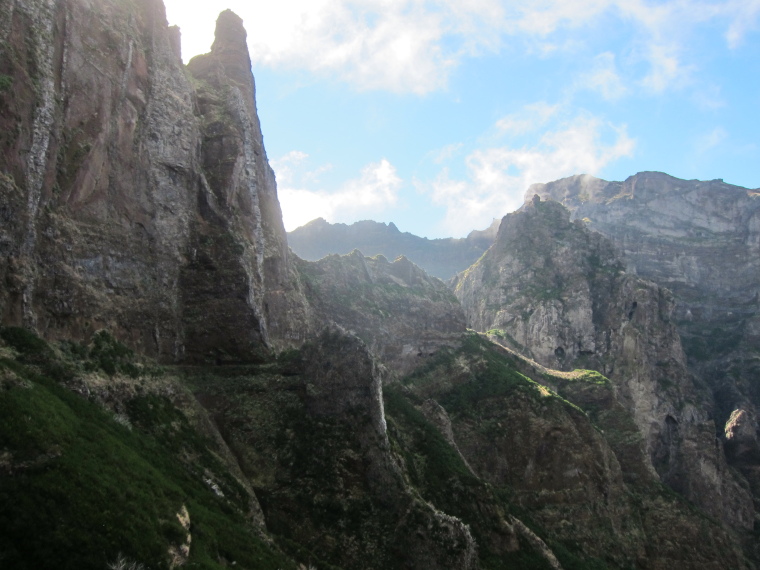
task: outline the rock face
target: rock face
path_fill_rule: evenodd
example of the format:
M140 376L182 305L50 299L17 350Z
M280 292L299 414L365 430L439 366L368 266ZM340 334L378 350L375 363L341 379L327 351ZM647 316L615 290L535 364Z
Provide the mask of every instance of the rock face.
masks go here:
M399 373L407 373L421 364L443 346L451 346L459 342L460 335L465 331L465 318L457 300L443 282L428 275L408 259L401 257L391 263L381 255L369 259L356 250L347 256L331 255L316 262L298 261L297 265L306 295L322 323L334 322L354 332L365 341L375 355Z
M288 233L288 241L294 252L304 259L314 261L331 254L346 254L356 249L369 256L382 255L391 260L401 256L405 256L433 276L446 280L473 264L493 242L495 238L499 223L496 219L489 228L481 231L472 231L466 238L429 239L416 236L407 232L400 232L394 223L385 224L367 220L350 224L330 224L321 217Z
M676 568L717 568L745 565L729 534L713 521L710 532L702 525L707 519L691 516L683 500L665 490L645 473L637 477L629 468L643 459L629 448L640 437L631 413L615 402L613 385L601 375L591 372L569 374L546 370L486 341L478 335L469 334L455 350L443 350L424 367L402 381L421 408L446 438L454 441L470 472L485 481L500 497L509 496L509 502L543 529L542 538L563 567ZM556 386L563 396L577 400L582 409L562 398L546 386ZM576 561L564 545L571 545L586 558ZM513 517L509 521L515 533L520 533L521 521ZM516 568L533 567L525 559L511 561ZM398 415L389 397L388 413L395 420ZM480 543L485 551L492 545L481 538ZM473 523L473 532L478 536L481 529ZM554 567L549 557L544 567Z
M668 290L624 272L611 243L601 235L589 231L581 222L571 222L569 213L561 204L536 197L519 211L504 217L495 243L477 263L454 280L455 293L461 301L471 327L490 332L504 343L548 367L563 370L587 368L599 371L615 383L617 400L631 412L642 436L650 464L661 480L717 517L741 528L753 528L754 508L744 480L736 480L727 466L711 417L711 399L688 372L676 327L670 318L675 304Z
M551 371L465 329L465 315L450 290L407 259L366 258L357 252L307 263L288 252L272 175L264 151L242 21L231 12L221 13L212 51L181 66L178 30L169 28L159 0L0 0L0 512L0 566L98 569L119 566L288 569L475 568L749 568L738 545L752 515L747 492L730 477L710 419L711 401L689 374L672 323L673 300L666 290L623 272L609 243L573 222L559 205L539 202L503 222L496 245L458 282L467 312L503 341L564 372ZM757 443L750 403L730 415L724 431L727 452L746 474L754 472ZM664 487L660 479L696 502L701 511ZM566 370L582 364L610 375Z
M246 377L244 383L221 379L204 385L200 398L206 402L236 454L247 476L252 480L271 531L307 548L313 555L340 567L378 569L392 567L444 569L453 568L478 569L477 546L467 525L422 500L408 482L391 449L383 404L382 371L361 340L337 327L328 327L303 347L296 359L288 364L285 378L270 374Z
M50 338L87 338L93 331L106 326L131 346L165 360L252 360L291 334L282 315L292 291L287 261L288 252L271 170L267 165L255 109L254 90L243 28L238 17L226 12L220 18L213 50L190 67L199 75L197 89L184 70L176 47L176 32L168 29L160 0L88 2L2 1L0 12L3 25L0 71L13 87L0 92L2 114L0 275L7 286L0 289L0 312L4 323L29 325Z
M681 180L658 172L643 172L620 182L609 182L585 175L532 186L527 193L561 202L569 208L574 219L583 220L587 226L609 238L615 245L629 270L672 290L675 298L674 321L682 338L690 368L710 386L715 400L714 414L719 434L725 439L732 416L742 411L743 423L754 426L757 434L760 396L755 380L760 372L760 325L760 192L724 183L720 180L707 181ZM745 461L737 464L752 483L755 496L760 498L760 485Z

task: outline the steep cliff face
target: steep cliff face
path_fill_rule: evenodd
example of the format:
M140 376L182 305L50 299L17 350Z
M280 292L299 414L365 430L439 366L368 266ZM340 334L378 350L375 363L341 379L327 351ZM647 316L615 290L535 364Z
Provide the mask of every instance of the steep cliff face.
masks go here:
M609 238L615 245L628 269L673 291L675 298L674 321L682 338L690 369L704 379L712 389L715 401L714 413L719 432L728 444L729 456L753 484L755 495L760 497L760 487L755 468L748 465L747 456L760 456L760 449L753 443L757 437L760 400L756 379L760 371L760 335L760 192L724 183L720 180L707 181L681 180L662 173L646 172L633 176L622 182L609 182L584 175L533 186L527 192L562 202L571 210L573 219L583 220L587 226ZM742 418L744 436L739 436L732 419ZM742 458L734 457L734 449L744 449ZM736 437L745 442L738 446Z
M247 375L203 381L199 397L209 407L259 496L270 531L299 545L315 558L343 568L478 568L477 546L466 524L421 499L408 482L391 449L383 404L382 371L359 338L335 327L328 327L286 363L287 376L276 376L276 369L254 376Z
M205 568L464 568L631 568L746 568L735 536L659 484L660 477L718 517L745 527L746 499L724 475L725 467L706 417L703 396L683 370L683 356L666 318L673 306L666 291L621 273L608 244L573 223L554 205L535 204L521 228L537 255L512 259L503 244L473 268L491 301L467 304L488 311L497 300L509 309L484 328L512 326L535 358L565 369L584 362L610 374L552 372L464 331L464 314L444 284L408 261L350 255L303 263L287 251L273 177L264 153L242 21L230 12L221 13L212 52L181 66L177 30L169 29L159 0L0 0L0 355L0 513L0 565L100 569L121 559L163 569L183 562ZM738 411L725 428L731 454L752 465L755 441L749 414ZM511 234L508 223L501 234L518 252L522 230ZM515 286L498 267L517 271ZM498 283L509 302L493 293Z
M193 225L192 245L193 257L184 274L187 286L182 289L187 310L188 337L198 343L197 352L202 354L221 345L228 346L241 330L255 329L265 343L281 346L289 341L303 342L310 332L308 307L299 296L296 276L289 261L289 252L276 190L274 174L268 163L255 104L255 90L242 20L228 9L219 16L212 52L193 58L187 67L193 77L200 124L202 171L210 191L199 196L199 216ZM234 289L219 296L220 282ZM240 274L231 276L229 269ZM210 271L209 263L218 271Z
M615 383L617 400L631 412L643 439L651 467L663 481L717 517L743 528L752 528L755 512L744 481L735 479L727 466L711 417L711 397L687 371L679 336L671 318L674 306L672 295L657 285L624 272L609 240L586 229L581 222L570 222L568 211L560 204L535 198L519 211L504 217L496 242L478 262L453 283L473 329L490 332L502 342L546 366L563 370L588 368L599 371Z
M401 257L391 263L381 255L369 259L356 250L347 256L331 255L316 262L298 260L297 265L306 294L320 320L327 323L334 322L354 332L365 341L375 355L399 373L407 373L424 362L442 347L456 345L465 329L465 318L457 300L441 280L428 275L408 259Z
M641 436L631 414L614 399L615 386L600 374L588 371L565 373L545 369L472 333L455 349L441 351L424 367L402 380L412 400L458 451L470 472L488 483L498 497L508 498L508 509L540 531L543 540L563 568L719 568L746 565L731 534L714 521L698 515L678 495L667 491L645 469L640 446ZM507 517L522 542L520 519ZM473 524L473 532L480 538L483 526ZM514 563L516 568L533 567L526 561ZM482 538L480 543L486 552L490 544ZM561 398L550 386L578 405ZM555 567L548 558L546 567Z
M289 333L281 315L290 286L285 239L271 173L261 143L244 32L237 17L224 13L219 23L220 38L205 61L214 67L215 79L207 77L200 62L193 67L204 80L197 91L179 59L177 32L168 28L160 0L98 2L29 0L0 3L3 24L0 70L11 86L0 93L2 111L2 216L0 274L7 285L0 293L2 322L29 325L51 338L86 338L93 331L106 326L133 347L166 360L252 359Z
M339 223L331 224L320 217L288 233L288 241L294 252L304 259L314 261L318 260L330 254L347 254L356 248L368 256L382 255L389 259L404 255L432 276L447 280L474 263L493 242L495 238L499 223L496 219L488 229L472 231L466 238L454 238L432 239L422 238L406 232L400 232L394 223L386 224L365 220L348 225Z

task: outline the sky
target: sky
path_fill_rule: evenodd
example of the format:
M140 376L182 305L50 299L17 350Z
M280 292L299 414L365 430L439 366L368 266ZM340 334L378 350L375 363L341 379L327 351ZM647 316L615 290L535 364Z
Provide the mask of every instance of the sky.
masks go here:
M431 238L461 237L520 207L530 184L585 173L609 180L623 180L639 171L662 171L683 179L717 180L752 188L760 187L760 0L521 0L223 0L213 3L190 0L165 0L168 21L181 27L183 60L210 50L217 14L228 7L244 19L256 84L258 109L268 158L276 174L285 227L289 231L317 217L343 224L365 219L395 223L400 230Z

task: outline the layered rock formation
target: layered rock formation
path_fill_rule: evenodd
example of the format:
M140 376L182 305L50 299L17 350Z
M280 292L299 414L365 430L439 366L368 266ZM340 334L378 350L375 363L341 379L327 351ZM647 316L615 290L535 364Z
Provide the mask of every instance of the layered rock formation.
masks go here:
M707 181L681 180L656 171L634 175L623 182L609 182L584 175L533 186L527 192L561 202L572 212L572 216L610 239L616 246L628 270L669 288L675 296L674 321L682 338L690 368L711 386L715 402L714 412L719 433L728 444L729 456L752 483L756 497L760 497L760 481L755 468L750 468L745 459L734 458L734 449L753 449L750 455L760 455L760 449L753 443L758 433L758 412L760 400L756 379L760 373L760 326L760 192L728 184L720 180ZM741 429L745 436L739 436L733 421L737 418L756 431L753 437L748 427Z
M481 231L473 231L465 238L428 239L419 237L407 232L400 232L394 223L384 224L367 220L350 224L330 224L320 217L288 233L288 241L294 252L304 259L314 261L331 254L346 254L356 249L369 256L382 255L391 260L403 255L432 275L446 281L474 263L493 242L497 232L499 220L495 220L489 228Z
M159 0L0 0L0 315L0 566L87 569L121 566L288 569L318 568L695 568L750 567L738 544L746 524L746 496L732 484L715 444L704 397L683 368L683 356L668 320L671 298L655 285L622 274L609 245L568 220L555 205L536 204L522 226L529 238L519 259L497 242L489 254L518 272L515 286L487 256L472 269L492 301L504 302L489 287L500 284L517 316L496 326L514 326L535 358L562 369L581 362L610 374L552 372L464 330L464 314L449 290L407 259L366 258L357 252L306 263L288 253L272 174L264 153L242 21L229 11L221 14L212 51L182 67L177 30L168 28ZM740 410L725 429L732 454L753 465L752 419ZM713 519L662 486L660 478L703 506Z
M298 544L317 558L343 568L478 568L477 546L467 525L420 499L391 450L382 395L383 372L360 339L336 327L326 328L297 355L290 355L286 376L248 374L243 378L218 378L213 382L205 382L198 397L206 403L251 481L261 501L269 530Z
M472 334L456 350L442 351L425 367L402 381L422 410L444 434L448 432L471 472L489 483L500 497L509 496L510 509L530 518L533 528L543 528L542 537L564 567L717 568L739 566L746 564L730 533L713 521L707 533L706 518L694 517L685 501L665 489L642 469L643 459L635 448L641 437L630 412L614 400L615 387L598 373L580 371L572 374L549 371ZM579 403L583 409L563 399L546 386L555 386L561 394ZM514 529L519 534L520 520L511 519ZM532 567L527 561L519 561L514 567ZM573 552L582 553L583 562L574 559ZM484 549L490 544L482 539ZM548 559L546 567L554 567Z
M457 300L443 282L430 276L403 256L391 263L382 256L366 258L357 249L348 256L330 255L317 262L298 261L297 265L305 293L321 322L334 322L354 332L365 341L375 355L397 372L406 373L418 366L442 347L456 345L465 329L465 318Z
M280 338L302 337L299 328L289 329L284 314L292 289L287 261L288 252L272 173L267 163L255 108L253 80L241 20L229 12L220 17L213 51L190 65L199 79L186 74L177 51L176 30L168 29L161 0L89 3L31 0L0 3L3 25L0 70L13 87L0 93L2 111L2 213L0 274L7 285L0 292L2 322L30 326L52 338L85 338L93 331L106 326L135 348L166 361L256 359Z
M470 324L475 330L489 331L506 345L535 359L542 365L563 370L590 368L602 373L615 383L617 400L630 411L644 439L644 447L652 468L664 482L720 519L745 529L754 527L754 509L745 481L732 475L715 434L710 396L688 372L677 329L671 319L675 304L669 291L624 271L611 243L606 238L585 228L582 222L570 222L570 214L561 204L536 197L517 212L504 217L495 244L475 265L452 281Z

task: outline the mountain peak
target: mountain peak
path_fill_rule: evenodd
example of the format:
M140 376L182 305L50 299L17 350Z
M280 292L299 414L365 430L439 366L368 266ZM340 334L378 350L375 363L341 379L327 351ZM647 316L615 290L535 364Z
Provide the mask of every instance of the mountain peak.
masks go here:
M242 50L246 55L248 54L246 41L247 37L247 33L244 27L242 18L231 10L227 9L220 13L217 19L215 31L215 39L211 49L213 53L227 52L229 51L238 52Z

